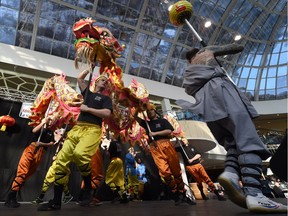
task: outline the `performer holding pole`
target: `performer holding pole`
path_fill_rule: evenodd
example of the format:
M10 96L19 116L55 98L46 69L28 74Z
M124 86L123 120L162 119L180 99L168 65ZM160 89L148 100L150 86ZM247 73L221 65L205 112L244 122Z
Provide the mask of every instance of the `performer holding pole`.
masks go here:
M101 93L106 89L107 78L102 75L98 76L95 80L95 84L91 87L94 87L92 91L89 89L90 85L87 85L84 80L90 70L84 70L78 75L77 80L79 86L82 94L83 95L88 94L84 104L81 105L80 109L81 111L76 125L67 133L67 137L56 159L56 167L55 171L56 175L54 185L54 198L47 203L38 207L38 211L42 211L61 210L61 204L63 187L67 181L67 173L69 173L69 166L72 161L76 164L81 173L84 182L83 195L79 206L88 206L92 200L91 169L91 158L95 153L101 141L102 131L102 121L110 116L112 109L112 102L110 98Z
M195 97L196 103L191 105L190 110L201 115L218 142L226 148L227 152L224 172L220 175L218 179L231 201L244 208L248 208L249 211L259 213L287 213L287 206L273 201L263 195L261 188L262 161L268 158L270 154L258 135L252 120L259 115L246 97L231 81L225 72L218 64L215 56L233 54L243 51L244 47L236 44L230 44L222 46L209 46L200 50L194 49L188 52L186 56L189 64L184 75L184 86L187 94ZM187 1L180 1L174 4L175 9L170 13L174 16L172 20L177 20L177 24L184 24L186 19L190 18L192 14L192 5ZM240 179L243 183L244 195L239 184ZM188 9L187 13L184 12Z
M158 168L160 177L162 178L164 182L170 189L172 193L172 197L175 202L175 205L179 205L184 202L190 205L196 205L195 201L189 196L186 193L185 189L178 157L173 145L170 141L171 134L174 129L170 123L166 119L158 117L155 111L155 106L152 104L148 104L147 109L147 113L150 120L149 122L138 117L139 109L136 109L134 116L135 120L145 129L150 139L149 143L153 142L152 137L153 137L156 146L152 145L150 147L151 154L155 163Z

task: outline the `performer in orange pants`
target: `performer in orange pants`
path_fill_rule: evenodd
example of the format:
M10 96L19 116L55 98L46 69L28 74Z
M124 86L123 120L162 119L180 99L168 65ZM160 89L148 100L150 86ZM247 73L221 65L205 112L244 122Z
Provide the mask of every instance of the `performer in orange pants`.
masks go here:
M139 110L137 109L134 115L135 120L145 129L147 134L149 134L150 142L149 140L151 154L157 167L158 167L160 177L161 177L164 182L170 189L172 193L173 200L175 201L175 205L180 205L183 201L191 205L196 205L195 201L191 197L187 196L184 186L180 164L176 151L170 141L171 134L174 129L171 124L167 120L163 118L159 118L156 114L155 107L152 103L147 106L147 113L150 121L146 121L138 117Z
M219 201L225 201L226 199L222 196L219 193L214 184L206 172L205 168L204 168L200 162L201 156L194 148L188 145L188 143L184 145L182 145L181 152L186 168L186 169L194 178L200 191L201 195L204 200L208 199L204 193L203 190L202 182L205 182L215 194L217 197Z
M16 176L12 184L12 186L5 203L5 206L12 208L16 208L20 206L20 203L17 202L17 193L23 185L28 178L34 174L42 159L47 147L54 145L54 137L53 132L49 129L52 125L52 121L48 118L44 118L40 124L33 128L32 132L34 133L33 139L30 145L26 147L20 159L17 170ZM41 134L40 141L37 141L40 135ZM42 134L41 132L42 129Z

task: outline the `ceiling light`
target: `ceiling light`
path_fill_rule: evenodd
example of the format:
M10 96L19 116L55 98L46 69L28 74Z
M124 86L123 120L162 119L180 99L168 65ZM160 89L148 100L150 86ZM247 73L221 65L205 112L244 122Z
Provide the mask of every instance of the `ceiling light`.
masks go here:
M236 35L234 38L235 41L237 41L241 39L243 37L240 35Z
M206 28L210 27L212 23L210 22L212 21L206 21L204 25Z

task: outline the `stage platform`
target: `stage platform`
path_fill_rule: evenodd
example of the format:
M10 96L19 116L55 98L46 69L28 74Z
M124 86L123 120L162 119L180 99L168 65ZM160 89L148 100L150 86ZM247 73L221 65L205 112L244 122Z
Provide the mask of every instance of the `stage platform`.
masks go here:
M106 200L101 206L85 207L81 207L74 202L62 206L62 209L58 211L41 212L37 211L37 206L30 203L22 202L20 208L13 209L5 207L3 201L0 205L0 215L3 216L70 216L110 216L114 215L119 216L220 216L250 216L254 215L260 216L263 214L257 214L249 213L247 210L237 206L230 201L219 201L216 199L212 199L207 201L200 200L196 200L197 204L194 206L190 206L186 204L182 204L179 206L174 206L174 202L169 200L159 201L144 201L130 202L127 204L122 204L118 203L112 204ZM274 200L286 204L288 199L282 198L274 199ZM287 215L285 214L269 214L274 216L279 215Z

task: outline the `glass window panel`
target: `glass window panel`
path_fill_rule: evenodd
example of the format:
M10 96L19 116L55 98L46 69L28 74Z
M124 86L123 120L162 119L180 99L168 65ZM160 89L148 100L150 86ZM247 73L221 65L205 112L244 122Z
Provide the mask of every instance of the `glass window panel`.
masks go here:
M171 84L172 82L173 75L173 71L170 70L169 69L165 78L165 83L167 84Z
M266 88L266 78L262 78L260 84L260 89L262 90Z
M277 88L287 87L287 76L279 76L281 77L277 77Z
M163 37L164 35L165 37L173 39L175 37L177 29L176 31L175 27L169 24L167 24L165 29L163 33Z
M260 66L261 61L262 57L262 55L256 55L253 63L253 66Z
M129 73L128 71L129 74L137 76L138 74L139 64L135 62L131 62L129 69Z
M287 88L281 88L277 89L277 99L283 99L287 98Z
M247 79L242 79L242 77L239 81L238 86L240 88L246 89Z
M254 101L254 91L253 91L249 90L251 91L246 91L245 94L247 98L251 101Z
M248 56L246 60L245 65L247 66L251 65L254 58L254 55L250 54L248 54Z
M255 90L256 79L250 79L252 78L248 79L247 91L248 90Z
M35 51L37 51L45 53L50 54L50 52L52 45L52 41L51 39L37 36L36 39L35 47Z
M279 58L279 63L277 64L287 64L287 52L283 53L280 53Z
M275 93L275 89L273 90L266 90L265 95L265 100L274 100L276 98Z
M267 75L268 69L266 68L264 68L262 72L262 77L267 77Z
M266 88L269 89L275 89L276 87L276 78L271 78L267 79L267 84Z
M18 16L18 11L16 10L11 9L3 7L0 7L0 25L2 25L4 26L16 28L17 24Z
M176 75L175 77L174 75L173 84L175 86L181 87L183 82L183 76Z
M76 18L76 10L62 6L62 7L59 8L59 19L58 21L63 23L67 25L70 25L72 27L75 22L79 20L79 19ZM87 15L80 18L86 17L89 16ZM98 19L95 20L98 21Z
M1 6L3 6L15 9L19 9L20 7L20 2L22 1L17 1L5 0L1 0L0 5Z
M270 65L277 65L278 63L279 54L278 53L276 54L272 54L271 56Z
M59 23L56 24L54 39L57 40L64 42L70 42L72 35L72 31L71 26L64 25Z
M241 78L248 78L249 76L250 68L244 67L242 73L241 74Z
M29 49L30 47L32 36L32 34L31 33L21 32L23 31L18 31L15 45L21 47Z
M2 26L0 24L0 42L7 44L14 45L16 34L16 29L14 28Z
M51 54L57 56L61 57L66 58L67 56L69 45L64 43L58 42L59 41L55 42L54 41Z
M139 76L144 78L149 79L151 75L151 69L146 67L140 67Z
M278 76L288 75L287 74L287 66L285 65L283 66L279 66L278 69Z
M276 53L280 52L281 44L283 43L275 43L275 45L273 47L273 51L271 52Z
M250 78L255 78L259 75L258 74L259 69L257 68L252 68L250 72Z
M44 36L49 38L53 38L54 30L56 23L54 21L50 21L45 19L40 18L38 30L37 35L40 36Z
M162 54L167 56L169 52L172 45L173 44L164 40L161 40L159 47L159 53L163 53Z
M40 17L43 18L44 18L48 20L57 20L59 15L59 5L55 3L49 1L45 1L41 4Z
M151 79L152 80L156 81L160 81L161 79L162 73L157 70L152 70Z
M264 101L265 99L265 90L260 90L259 93L259 99L260 101Z
M24 12L23 11L20 15L18 29L21 31L29 32L32 33L33 32L34 24L34 19L35 15L33 14L28 13Z
M268 77L276 77L276 69L278 68L274 67L270 67L268 71Z

